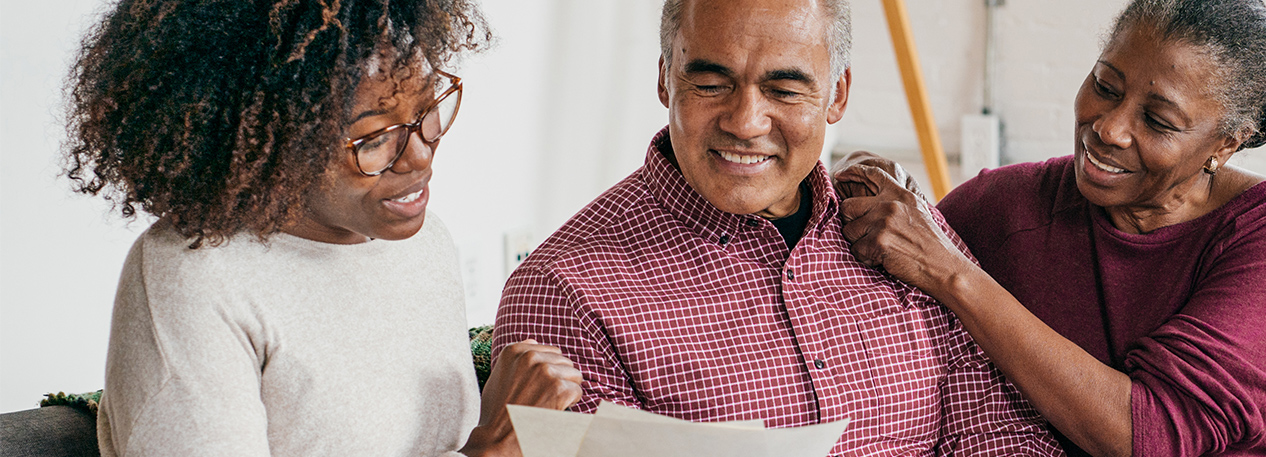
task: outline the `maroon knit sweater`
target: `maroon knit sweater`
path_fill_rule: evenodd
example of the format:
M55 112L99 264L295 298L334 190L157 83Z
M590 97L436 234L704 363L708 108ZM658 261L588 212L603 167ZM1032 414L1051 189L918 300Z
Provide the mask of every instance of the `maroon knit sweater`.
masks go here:
M1102 208L1089 203L1076 188L1072 156L985 171L947 196L938 206L990 275L1046 324L1105 363L1129 375L1133 382L1131 399L1135 456L1266 455L1266 204L1266 183L1258 184L1215 211L1194 220L1139 235L1116 230ZM1077 446L1064 442L1071 455L1085 455Z

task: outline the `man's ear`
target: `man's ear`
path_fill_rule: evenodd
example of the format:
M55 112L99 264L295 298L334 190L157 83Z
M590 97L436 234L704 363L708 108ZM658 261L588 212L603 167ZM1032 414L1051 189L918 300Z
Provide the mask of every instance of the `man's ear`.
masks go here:
M659 98L662 104L667 108L669 107L669 94L666 85L666 67L664 57L660 56L658 63L659 73L657 90Z
M849 91L851 87L851 68L844 70L840 78L835 83L835 87L833 91L835 95L827 111L827 123L833 124L841 120L846 108L849 96Z

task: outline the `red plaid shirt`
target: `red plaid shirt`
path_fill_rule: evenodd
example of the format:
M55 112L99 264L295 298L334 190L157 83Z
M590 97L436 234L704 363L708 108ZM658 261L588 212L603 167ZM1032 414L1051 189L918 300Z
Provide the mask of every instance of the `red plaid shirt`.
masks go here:
M761 217L721 212L693 190L660 151L672 148L665 128L652 141L644 166L592 202L550 237L513 273L505 288L496 323L493 358L505 345L528 338L559 347L584 372L583 398L572 410L592 413L601 399L696 422L763 419L768 427L792 427L851 418L852 422L831 455L1063 455L1040 417L988 361L954 317L930 297L855 261L841 235L836 198L821 163L807 179L813 198L811 218L801 241L790 251L774 225Z

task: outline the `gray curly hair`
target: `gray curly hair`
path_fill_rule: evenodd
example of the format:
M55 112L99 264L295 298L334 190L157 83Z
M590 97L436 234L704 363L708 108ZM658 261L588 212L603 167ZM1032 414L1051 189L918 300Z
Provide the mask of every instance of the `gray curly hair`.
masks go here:
M1138 26L1153 27L1164 39L1190 44L1200 49L1215 62L1217 79L1215 87L1218 99L1226 111L1221 123L1222 133L1233 136L1248 129L1251 134L1241 145L1241 149L1259 147L1266 143L1266 4L1261 0L1132 0L1117 18L1104 47L1111 46L1121 36Z
M848 0L818 0L832 19L828 32L828 38L832 80L837 80L850 65L851 45L851 8ZM663 5L660 31L661 55L667 66L672 62L672 42L681 25L684 0L666 0Z

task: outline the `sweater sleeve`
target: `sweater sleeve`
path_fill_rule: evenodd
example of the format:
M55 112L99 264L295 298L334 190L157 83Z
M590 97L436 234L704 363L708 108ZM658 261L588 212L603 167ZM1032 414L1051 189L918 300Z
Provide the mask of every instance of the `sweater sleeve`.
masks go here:
M937 451L937 455L972 456L1063 456L1064 452L1050 431L1048 424L1020 393L986 357L956 319L951 318L947 346L951 352L946 382L941 389L945 421L944 428L945 437Z
M957 319L947 312L946 341L943 346L948 350L948 373L941 389L945 436L937 450L937 455L976 456L1020 455L1027 456L1061 456L1065 454L1050 432L1048 424L1020 393L991 362ZM931 208L933 219L959 250L975 262L974 257L937 208Z
M1134 456L1192 456L1214 454L1237 449L1261 449L1266 443L1266 325L1266 228L1255 227L1221 246L1208 275L1198 282L1190 300L1181 311L1137 344L1126 358L1126 370L1133 380L1131 401L1134 433Z
M269 456L268 426L260 392L260 366L250 340L216 302L215 294L186 281L196 280L181 270L180 261L146 253L151 235L148 231L133 247L125 263L117 292L108 351L105 390L100 409L98 435L103 456L139 456L162 455L205 456Z
M584 307L584 299L553 272L536 266L523 265L508 280L502 296L495 325L492 354L494 365L505 346L530 338L542 344L557 346L572 361L583 376L582 399L570 410L585 413L593 413L603 399L633 408L644 409L636 395L630 378L619 361L614 348L606 336L599 319Z

